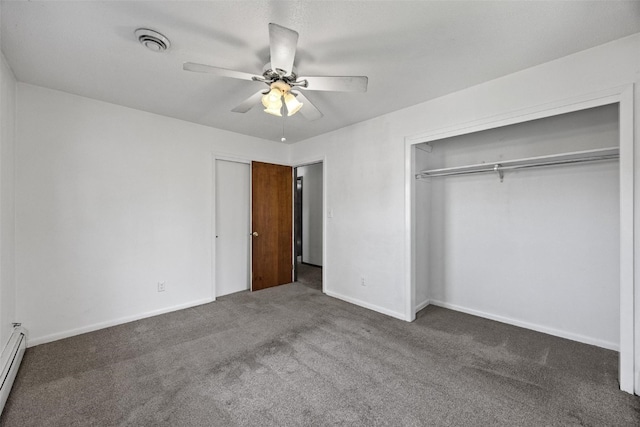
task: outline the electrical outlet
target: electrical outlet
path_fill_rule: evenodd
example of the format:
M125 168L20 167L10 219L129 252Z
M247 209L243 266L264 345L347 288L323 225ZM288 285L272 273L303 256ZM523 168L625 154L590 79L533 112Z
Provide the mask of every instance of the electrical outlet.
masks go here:
M166 283L164 282L158 282L157 287L157 291L160 292L164 292L166 289Z
M365 278L363 277L361 277L361 286L366 287L366 285Z

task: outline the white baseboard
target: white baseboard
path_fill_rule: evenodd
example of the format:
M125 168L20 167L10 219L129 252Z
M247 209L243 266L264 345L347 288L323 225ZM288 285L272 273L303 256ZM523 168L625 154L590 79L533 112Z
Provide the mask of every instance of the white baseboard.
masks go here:
M457 311L500 322L559 337L612 350L619 351L619 345L615 343L552 328L511 318L493 314L457 305L436 300L428 300L430 304Z
M429 299L427 299L421 303L417 304L415 310L416 313L425 308L432 303L431 302Z
M406 317L404 313L401 313L391 310L369 303L360 300L355 298L350 297L337 293L330 291L325 291L324 293L329 296L342 300L355 305L375 311L398 319L406 321Z
M203 299L160 309L123 317L78 328L39 337L28 338L27 347L31 347L42 344L102 329L154 316L213 302L216 299L210 298Z

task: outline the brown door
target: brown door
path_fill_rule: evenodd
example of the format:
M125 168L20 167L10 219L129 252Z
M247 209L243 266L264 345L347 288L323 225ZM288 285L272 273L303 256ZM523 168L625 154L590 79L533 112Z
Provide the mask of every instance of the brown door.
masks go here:
M253 233L252 244L252 291L258 290L292 282L293 261L292 256L292 171L291 167L258 162L252 162L252 229Z

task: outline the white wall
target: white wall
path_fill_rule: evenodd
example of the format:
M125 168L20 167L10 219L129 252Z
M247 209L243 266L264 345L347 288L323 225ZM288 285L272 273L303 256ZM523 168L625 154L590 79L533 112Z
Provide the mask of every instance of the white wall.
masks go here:
M297 167L297 177L303 177L302 218L302 261L313 265L322 266L322 234L323 206L322 202L323 194L322 187L323 175L322 171L323 167L322 163L317 163L309 165Z
M333 211L333 218L327 218L325 237L327 244L324 262L323 281L326 293L403 319L404 243L404 145L402 136L392 134L389 125L391 117L387 115L336 131L293 145L293 161L303 161L308 158L325 158L325 213ZM365 286L360 285L364 278Z
M620 308L620 198L618 161L513 171L505 171L504 183L494 174L431 178L421 190L431 195L430 212L424 217L415 219L429 224L429 256L418 256L417 263L428 263L429 278L426 283L416 283L417 289L429 284L428 297L433 303L496 319L611 349L618 349ZM430 168L482 163L619 145L618 105L611 105L433 142Z
M20 83L18 87L16 170L16 270L18 318L29 328L31 345L162 312L206 302L212 300L213 152L287 164L288 149L285 145L231 133L43 88ZM157 293L158 281L166 281L166 292Z
M12 330L12 323L17 321L15 308L16 296L14 270L14 240L15 234L14 229L15 225L14 218L14 162L16 81L3 55L0 53L0 349L6 345Z
M636 83L640 80L640 33L616 41L491 81L424 103L301 142L293 146L292 159L294 163L309 158L325 157L327 211L332 208L335 217L327 220L324 286L328 294L404 319L410 319L412 307L406 289L410 264L405 256L405 248L410 247L405 230L405 197L410 196L405 187L405 138L454 126L564 100L627 84ZM640 131L640 121L636 120L636 164L640 164L640 149L637 136ZM367 277L367 287L360 286L360 275ZM640 182L636 186L636 204L640 199ZM640 206L636 206L636 221L640 224ZM640 331L640 315L636 315L636 328ZM636 366L640 367L640 352L636 352ZM635 95L637 107L640 97L637 84ZM637 256L635 266L640 267Z

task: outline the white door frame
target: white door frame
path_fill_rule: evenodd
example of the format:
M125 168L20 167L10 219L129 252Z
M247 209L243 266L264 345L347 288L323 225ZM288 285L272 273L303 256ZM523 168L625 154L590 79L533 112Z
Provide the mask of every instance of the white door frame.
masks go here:
M620 348L619 379L621 391L640 394L640 366L636 366L636 355L640 356L640 328L637 324L640 316L636 316L636 307L640 307L640 293L635 278L635 264L634 247L640 247L640 230L636 230L635 224L640 222L640 209L635 209L636 205L640 206L640 194L637 198L634 189L636 156L640 156L640 151L634 154L634 84L629 84L611 89L487 118L433 130L405 137L405 276L408 280L405 284L405 316L407 321L413 321L416 315L415 296L416 287L415 278L415 238L414 234L415 208L413 204L415 174L412 154L416 144L433 141L577 111L612 104L619 104L620 192Z

